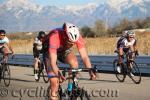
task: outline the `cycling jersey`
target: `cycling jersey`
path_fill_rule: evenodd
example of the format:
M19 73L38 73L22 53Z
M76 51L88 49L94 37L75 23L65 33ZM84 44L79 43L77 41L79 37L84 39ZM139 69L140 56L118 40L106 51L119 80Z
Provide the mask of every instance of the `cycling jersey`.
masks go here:
M5 43L9 43L9 40L5 35L4 39L0 39L0 48L2 48L3 47Z
M34 47L38 50L42 50L42 41L41 41L37 38L35 38L34 45Z
M122 37L118 40L117 44L117 48L122 48L120 47L125 48L129 48L129 46L137 45L136 44L136 39L132 39L131 41L128 41L126 37Z
M55 53L59 52L63 52L69 49L75 44L76 44L76 45L78 49L78 50L82 48L82 46L83 48L85 44L83 39L81 35L80 36L78 40L74 43L72 43L68 42L67 36L68 35L64 34L64 32L62 28L58 28L58 29L53 30L48 34L50 34L49 37L49 52L55 52Z

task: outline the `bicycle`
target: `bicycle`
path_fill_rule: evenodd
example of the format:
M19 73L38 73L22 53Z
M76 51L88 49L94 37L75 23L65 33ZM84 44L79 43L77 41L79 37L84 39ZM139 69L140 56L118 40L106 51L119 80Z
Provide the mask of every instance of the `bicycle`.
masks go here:
M3 56L1 57L0 58L0 83L3 78L4 82L4 83L7 88L10 84L10 79L11 75L10 70L8 63L5 63L4 54L0 54ZM12 54L13 53L7 53L8 56ZM13 60L13 55L12 58Z
M47 71L45 66L44 61L40 61L42 62L38 62L39 71L38 72L38 79L35 81L39 81L42 74L43 79L45 83L48 83L49 79L47 75Z
M90 100L90 96L87 91L83 88L80 87L78 82L79 82L77 75L79 72L83 71L87 71L91 70L94 74L95 73L97 72L97 68L95 67L91 69L84 68L76 69L64 69L62 72L63 76L66 77L66 81L67 80L71 79L72 81L72 88L70 92L69 88L66 89L62 88L62 84L60 83L59 82L58 97L59 99L57 100L81 100L79 99L84 100ZM50 85L47 90L48 95L47 93L48 97L49 96L50 90ZM68 72L68 74L71 73L71 78L69 74L67 78L66 76L66 72ZM51 78L53 78L52 76Z
M118 63L118 59L115 59L113 63L114 70L116 77L120 82L124 82L124 81L126 77L127 74L132 80L135 84L140 84L141 80L141 74L138 66L134 60L129 59L129 53L125 53L127 54L124 54L123 62L120 64ZM119 67L120 68L120 72L118 72L117 68ZM114 52L118 54L118 52L116 51ZM135 59L136 57L138 55L135 55ZM136 53L134 52L133 52L131 53ZM124 59L125 58L127 59Z

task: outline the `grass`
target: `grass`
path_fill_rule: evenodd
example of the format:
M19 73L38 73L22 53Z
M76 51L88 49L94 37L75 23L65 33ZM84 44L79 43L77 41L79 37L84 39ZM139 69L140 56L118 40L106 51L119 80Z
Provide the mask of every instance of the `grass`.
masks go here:
M21 39L17 40L19 39L15 40L13 40L12 39L11 44L15 53L18 54L32 54L33 40L34 39L23 40L19 40Z
M115 54L113 53L116 47L117 37L101 37L99 38L85 38L86 46L87 50L89 54ZM32 38L27 38L25 39L15 39L11 41L12 46L14 49L15 53L28 54L32 54L32 46L34 39ZM138 32L137 31L136 36L138 40L138 44L137 46L139 50L139 53L143 55L150 55L150 32ZM77 50L74 51L77 52Z

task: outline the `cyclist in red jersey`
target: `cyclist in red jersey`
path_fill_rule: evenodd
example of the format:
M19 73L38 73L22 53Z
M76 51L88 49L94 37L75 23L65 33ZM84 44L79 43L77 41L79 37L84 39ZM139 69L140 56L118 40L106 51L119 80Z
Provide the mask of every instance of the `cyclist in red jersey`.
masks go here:
M71 48L74 45L76 45L78 49L78 51L81 57L86 68L92 68L92 66L89 58L87 52L85 45L85 42L79 32L79 30L75 25L68 23L64 23L63 26L63 28L59 28L52 30L49 34L49 50L48 48L49 54L49 61L51 68L49 72L48 71L48 76L55 75L59 77L61 76L59 69L57 65L57 59L62 62L70 65L71 68L78 68L78 62L77 58L73 52ZM50 78L51 90L51 96L54 97L58 96L57 95L58 87L58 78ZM90 79L96 79L96 77L94 73L90 71L89 70L90 74ZM51 98L53 99L55 98Z

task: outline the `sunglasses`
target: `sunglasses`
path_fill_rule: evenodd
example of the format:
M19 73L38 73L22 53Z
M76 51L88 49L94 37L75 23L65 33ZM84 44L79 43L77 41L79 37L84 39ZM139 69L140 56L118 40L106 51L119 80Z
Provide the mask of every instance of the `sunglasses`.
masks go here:
M4 36L6 35L2 34L0 36Z
M135 38L133 37L128 37L131 38Z

